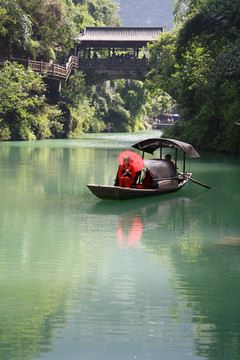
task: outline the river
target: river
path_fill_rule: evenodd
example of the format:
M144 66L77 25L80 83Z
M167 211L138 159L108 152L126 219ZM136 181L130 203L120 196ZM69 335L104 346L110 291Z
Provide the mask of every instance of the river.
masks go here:
M86 134L81 139L26 142L7 142L0 145L0 360L27 360L34 359L61 360L230 360L240 359L240 192L239 188L240 170L240 159L220 154L200 153L201 157L187 162L187 170L192 171L194 178L213 187L210 191L190 181L180 192L154 198L131 200L120 202L102 201L93 196L85 185L89 183L113 184L118 165L117 154L141 139L159 135L158 131L132 134Z

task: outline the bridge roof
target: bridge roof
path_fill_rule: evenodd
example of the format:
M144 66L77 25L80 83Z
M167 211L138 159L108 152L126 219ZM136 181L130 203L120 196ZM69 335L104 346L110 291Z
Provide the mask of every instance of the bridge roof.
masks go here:
M111 46L120 47L131 47L135 46L140 47L146 46L147 42L152 42L159 37L160 33L163 33L163 27L86 27L83 33L79 34L76 39L76 43L80 44L80 47L113 47Z

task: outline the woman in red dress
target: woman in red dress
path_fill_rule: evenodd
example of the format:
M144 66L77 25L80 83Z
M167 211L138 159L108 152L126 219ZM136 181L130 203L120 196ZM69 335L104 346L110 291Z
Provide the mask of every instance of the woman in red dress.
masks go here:
M130 163L130 157L129 155L123 157L123 161L124 161L122 165L120 165L118 173L119 185L120 187L124 187L129 188L133 184L134 180L136 174L134 168Z

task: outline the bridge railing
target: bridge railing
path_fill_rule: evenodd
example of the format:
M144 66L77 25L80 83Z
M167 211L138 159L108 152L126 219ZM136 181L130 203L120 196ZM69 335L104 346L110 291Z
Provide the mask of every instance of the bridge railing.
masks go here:
M43 75L51 76L55 78L63 79L67 80L71 73L74 68L77 69L78 67L78 58L74 56L71 56L65 66L56 64L54 63L39 61L32 60L28 59L24 59L12 58L11 60L6 58L0 58L0 66L3 66L6 60L15 61L25 66L26 68L29 67L30 69Z
M30 60L28 62L28 67L29 65L30 69L41 74L42 75L46 75L64 79L66 79L66 71L65 67L62 66L57 64L51 63L42 62Z
M66 65L66 80L67 80L71 73L73 69L78 69L78 58L75 56L71 56L68 61Z
M93 58L81 59L80 57L79 62L79 69L82 70L88 69L97 70L116 70L133 69L140 68L145 69L148 67L148 63L146 59L130 58L131 59L119 58L106 58L108 59L100 58Z
M95 58L79 59L75 56L71 56L68 61L66 65L59 65L54 63L24 59L13 58L11 59L4 58L0 58L0 66L3 66L6 60L15 61L24 65L26 69L28 67L34 71L46 76L57 79L61 80L62 79L67 80L74 69L79 69L86 73L91 72L99 74L103 73L113 77L117 74L122 77L125 73L126 76L142 74L146 74L149 70L148 63L147 59L132 58L128 59L122 58Z

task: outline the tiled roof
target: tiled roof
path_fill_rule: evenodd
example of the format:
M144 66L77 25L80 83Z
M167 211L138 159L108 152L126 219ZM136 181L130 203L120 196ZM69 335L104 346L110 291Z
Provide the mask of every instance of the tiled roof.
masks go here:
M159 33L163 33L163 27L86 27L84 33L79 34L77 38L77 42L107 42L111 41L112 42L118 41L123 42L152 42L155 38L159 37Z

